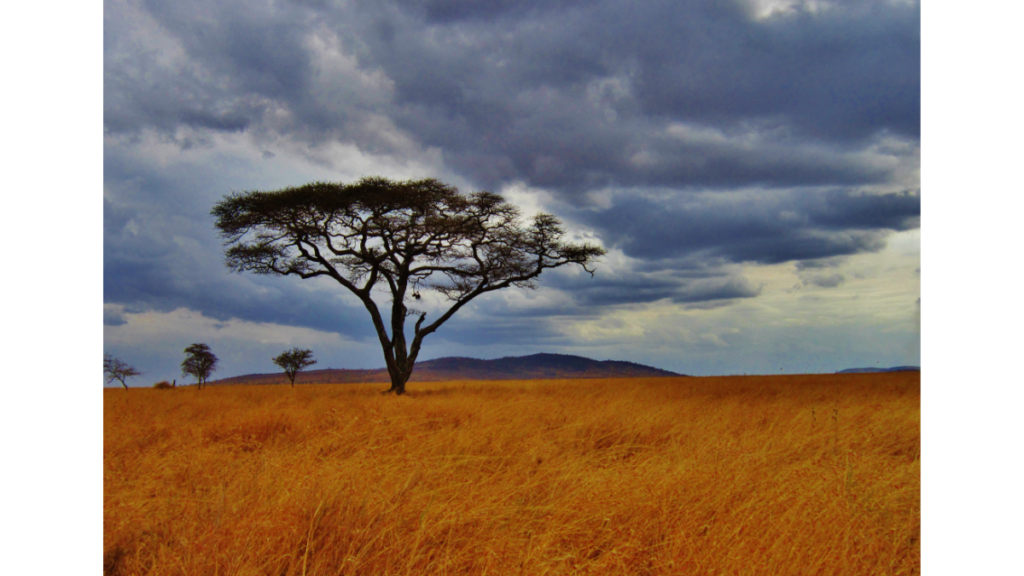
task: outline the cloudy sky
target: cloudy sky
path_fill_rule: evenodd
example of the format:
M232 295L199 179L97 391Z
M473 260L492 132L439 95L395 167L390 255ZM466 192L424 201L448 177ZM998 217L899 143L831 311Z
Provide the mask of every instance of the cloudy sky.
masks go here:
M544 210L560 217L573 237L599 243L608 250L593 278L570 269L545 272L536 291L505 290L477 300L426 341L421 359L456 355L484 358L551 352L639 362L691 375L831 372L848 367L920 365L921 16L918 2L899 0L717 0L682 2L458 0L293 1L105 0L103 19L103 348L146 372L135 385L180 377L182 350L193 342L207 342L222 361L216 377L277 370L269 358L292 346L312 348L322 368L376 368L385 365L368 317L356 299L332 282L228 273L210 209L232 191L273 190L317 180L347 182L373 174L397 179L435 177L467 191L489 190L502 194L529 214Z
M102 400L95 387L100 352L115 352L148 372L136 384L177 377L183 347L206 340L224 360L221 376L273 369L268 357L291 345L314 347L326 367L382 366L378 350L367 341L367 321L337 289L297 281L225 274L208 209L231 190L272 189L320 178L347 181L366 174L440 177L467 190L493 188L525 207L555 212L580 236L589 235L611 250L594 279L544 274L539 292L505 294L460 316L426 343L429 357L456 353L487 357L547 350L640 361L691 373L828 371L845 366L912 363L923 346L923 558L931 573L1012 573L1019 565L1014 520L1024 508L1014 452L1024 394L1015 373L1024 313L1019 287L1022 141L1020 5L1002 2L931 3L924 7L921 66L917 67L918 5L849 3L769 3L633 9L578 3L539 12L496 1L482 14L454 5L335 7L313 3L263 7L179 3L180 13L116 2L14 3L0 20L5 72L3 243L8 249L2 358L8 372L2 435L8 474L7 491L23 495L7 511L21 529L5 540L8 560L28 574L55 538L64 543L56 563L72 573L102 545ZM917 217L927 221L923 254ZM55 525L40 503L65 519ZM918 337L918 297L925 301ZM929 191L922 210L917 187Z

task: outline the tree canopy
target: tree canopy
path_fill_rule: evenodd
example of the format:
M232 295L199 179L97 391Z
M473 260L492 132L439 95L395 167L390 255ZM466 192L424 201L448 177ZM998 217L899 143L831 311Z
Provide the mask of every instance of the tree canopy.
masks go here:
M226 264L231 271L273 275L331 278L357 296L369 313L383 350L394 393L402 394L425 337L434 332L475 297L507 287L536 288L535 280L544 270L574 264L593 274L592 266L606 250L593 244L563 242L564 230L556 217L540 213L524 224L519 209L491 191L465 194L435 179L399 182L373 176L350 184L317 182L270 192L252 191L227 195L211 210L226 246ZM426 290L439 293L449 306L429 323L426 312L407 306L408 299L420 300ZM390 296L390 323L386 320L372 294L378 287ZM405 329L406 316L417 316L409 342Z
M183 375L196 377L198 389L202 389L209 376L215 369L218 359L211 351L209 346L204 343L194 343L184 350L186 357L181 366Z
M300 349L296 347L289 351L285 351L273 359L273 362L284 370L291 383L294 388L295 379L298 372L307 367L318 362L312 358L313 352L307 349Z

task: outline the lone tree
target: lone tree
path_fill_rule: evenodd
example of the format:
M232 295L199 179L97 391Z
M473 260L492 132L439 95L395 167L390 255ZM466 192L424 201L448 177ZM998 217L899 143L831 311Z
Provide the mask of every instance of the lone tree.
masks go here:
M300 349L296 347L289 351L286 351L273 359L273 362L284 370L291 382L292 388L294 386L297 373L303 369L311 365L316 364L316 360L312 358L312 351L305 349Z
M202 389L208 377L215 369L218 359L210 350L209 346L203 343L194 343L185 349L186 358L181 365L183 375L196 377L198 390Z
M468 302L483 294L509 287L536 289L535 279L545 270L575 263L593 275L592 265L606 251L597 245L562 242L564 230L554 215L540 214L524 225L518 208L492 192L478 192L467 195L435 179L399 182L373 176L351 184L317 182L270 192L252 191L227 195L211 210L226 245L226 264L231 271L298 276L302 278L330 277L357 296L370 315L382 347L391 382L390 393L403 394L425 337L436 331ZM410 298L421 302L423 291L435 291L448 303L430 324L425 311L406 306ZM372 293L379 286L390 296L390 323L386 321ZM406 317L417 316L409 342L406 335Z
M104 355L104 372L107 379L107 384L111 384L114 380L118 380L127 391L128 388L125 381L127 377L136 376L143 374L131 365L117 358L112 357L109 353Z

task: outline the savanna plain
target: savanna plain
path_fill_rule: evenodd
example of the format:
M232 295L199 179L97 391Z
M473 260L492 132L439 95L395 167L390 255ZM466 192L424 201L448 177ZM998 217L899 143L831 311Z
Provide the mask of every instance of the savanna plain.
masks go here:
M478 382L412 383L406 396L380 395L386 385L212 386L206 390L106 389L104 395L104 573L110 575L497 575L628 574L887 575L920 573L920 380L918 371L874 374Z

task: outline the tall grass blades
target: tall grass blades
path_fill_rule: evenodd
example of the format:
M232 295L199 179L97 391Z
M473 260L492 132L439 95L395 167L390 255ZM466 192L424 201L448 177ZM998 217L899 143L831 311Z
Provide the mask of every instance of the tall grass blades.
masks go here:
M855 575L920 573L920 456L918 372L819 376L686 378L417 384L407 397L381 396L381 385L312 385L293 388L252 386L214 387L200 395L178 390L116 390L105 393L104 520L104 572L111 575L358 575L661 574ZM833 408L833 426L815 426L814 408Z

